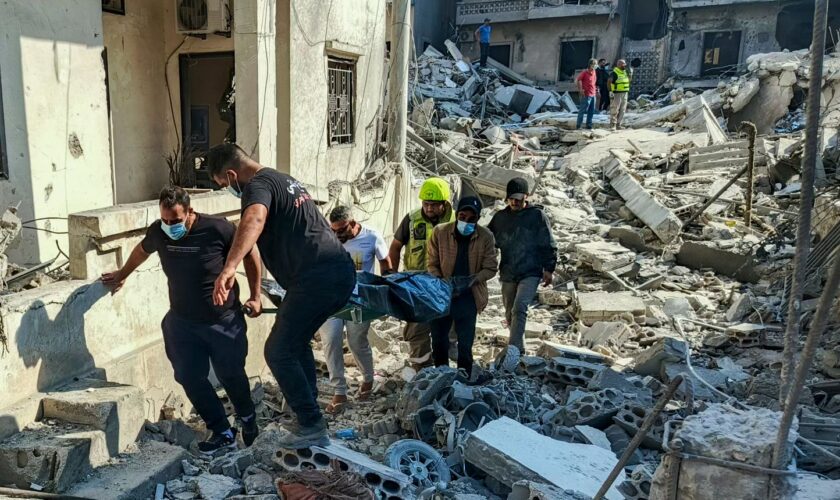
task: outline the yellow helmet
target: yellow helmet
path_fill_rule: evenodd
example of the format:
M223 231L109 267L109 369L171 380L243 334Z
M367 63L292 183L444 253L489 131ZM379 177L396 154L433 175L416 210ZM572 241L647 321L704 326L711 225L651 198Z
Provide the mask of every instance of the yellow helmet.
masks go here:
M449 201L450 197L449 183L443 179L434 177L426 180L421 187L419 194L419 199L422 201Z

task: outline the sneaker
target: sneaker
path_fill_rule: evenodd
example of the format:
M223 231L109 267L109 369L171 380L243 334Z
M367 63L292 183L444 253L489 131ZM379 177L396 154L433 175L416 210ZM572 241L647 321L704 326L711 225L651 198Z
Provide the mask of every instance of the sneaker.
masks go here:
M198 448L202 453L209 454L213 454L219 450L234 449L236 448L236 429L232 428L219 434L214 432L210 438L202 442L198 443Z
M292 423L284 425L285 432L281 435L277 443L278 447L288 449L298 449L307 448L313 446L325 446L329 445L329 438L327 434L327 428L325 420L322 417L317 423L310 426L302 426L296 421Z
M252 415L247 421L240 419L242 424L242 435L243 441L246 446L251 446L251 445L259 434L259 429L256 418L256 415Z

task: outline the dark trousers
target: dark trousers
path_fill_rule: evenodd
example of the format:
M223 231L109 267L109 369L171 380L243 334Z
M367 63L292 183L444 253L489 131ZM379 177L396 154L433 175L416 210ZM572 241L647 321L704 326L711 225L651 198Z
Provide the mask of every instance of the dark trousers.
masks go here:
M329 317L346 305L355 285L355 268L348 258L346 269L337 271L333 267L321 273L316 272L290 287L278 311L276 320L266 342L264 352L266 361L282 392L286 401L294 412L300 425L310 426L319 422L322 417L317 400L317 383L316 368L311 343L316 332Z
M610 94L608 86L602 86L597 90L599 90L600 100L599 98L598 111L610 110Z
M449 346L449 332L453 325L458 338L458 353L457 366L464 369L469 376L472 370L473 362L472 348L474 343L477 314L477 307L471 290L467 290L460 296L453 298L449 315L438 319L431 322L432 334L432 355L435 366L448 366L449 360L448 354Z
M489 53L490 43L480 43L480 66L485 68L487 60Z
M175 379L183 388L190 402L206 424L207 428L218 434L230 428L224 407L208 379L210 362L216 375L231 401L239 417L246 417L254 414L254 405L251 398L250 385L245 370L245 362L248 351L247 328L243 314L238 312L214 324L202 324L186 320L170 310L161 322L166 353L174 369Z

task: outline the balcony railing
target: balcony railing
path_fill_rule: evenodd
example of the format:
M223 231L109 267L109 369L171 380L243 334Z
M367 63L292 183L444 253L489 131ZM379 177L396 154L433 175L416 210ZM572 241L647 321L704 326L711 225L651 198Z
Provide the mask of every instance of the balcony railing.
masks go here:
M457 23L462 24L479 24L487 17L493 22L502 22L519 21L531 19L559 17L570 17L590 15L606 15L612 13L617 5L617 0L463 0L457 4Z

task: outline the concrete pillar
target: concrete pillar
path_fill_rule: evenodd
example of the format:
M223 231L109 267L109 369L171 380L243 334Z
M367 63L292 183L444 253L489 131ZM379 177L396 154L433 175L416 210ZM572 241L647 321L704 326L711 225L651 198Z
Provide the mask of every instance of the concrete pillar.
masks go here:
M236 107L237 143L256 160L265 165L277 166L277 119L275 41L275 0L252 0L245 2L235 2L234 23L233 33L235 50Z
M395 201L393 226L397 227L407 209L410 189L410 174L405 162L406 135L408 104L408 79L409 59L412 48L410 33L411 29L411 0L394 0L392 4L391 29L391 67L389 72L388 87L389 102L388 107L388 161L398 169L395 178Z

